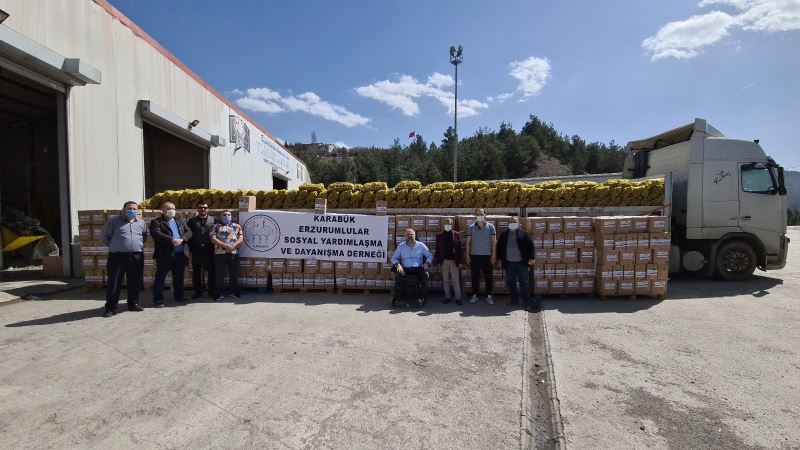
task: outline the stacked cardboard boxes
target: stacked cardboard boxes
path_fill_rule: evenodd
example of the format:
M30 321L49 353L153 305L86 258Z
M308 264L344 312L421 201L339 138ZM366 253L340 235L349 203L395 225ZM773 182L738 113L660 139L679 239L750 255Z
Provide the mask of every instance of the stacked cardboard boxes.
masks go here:
M534 243L534 264L532 276L532 290L537 295L560 294L581 294L594 292L595 264L596 253L592 219L584 217L533 217L523 220L523 227L529 232Z
M660 216L636 216L632 217L621 216L617 217L599 217L595 219L598 260L596 275L597 294L601 297L640 295L662 297L666 295L667 287L670 246L670 234L668 230L669 218Z
M334 270L334 261L309 260L291 259L270 259L269 261L271 276L273 290L278 293L285 290L299 290L303 291L316 290L325 290L331 293L335 287Z
M367 262L353 261L334 261L335 285L340 293L349 289L372 290L384 290L391 289L394 285L393 277L388 263Z

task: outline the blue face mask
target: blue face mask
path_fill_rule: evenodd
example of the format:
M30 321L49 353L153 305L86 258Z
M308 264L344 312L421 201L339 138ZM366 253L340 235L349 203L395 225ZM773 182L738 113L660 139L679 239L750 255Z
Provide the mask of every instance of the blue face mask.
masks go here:
M125 210L125 217L130 220L136 218L137 215L137 211L135 210Z
M222 219L221 218L223 224L230 224L232 219L231 216L223 216Z

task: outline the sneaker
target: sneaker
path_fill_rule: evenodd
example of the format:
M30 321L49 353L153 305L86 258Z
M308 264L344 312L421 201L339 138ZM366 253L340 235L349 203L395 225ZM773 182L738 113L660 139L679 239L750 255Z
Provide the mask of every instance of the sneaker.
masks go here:
M214 297L214 301L220 302L218 301L220 301L224 298L223 295L219 295Z
M106 309L102 316L102 317L106 318L111 317L115 315L115 311L107 309Z
M471 299L469 301L470 304L474 304L478 301L478 297L477 295L473 295Z
M458 305L463 305L463 301L460 299L458 299L454 302Z
M137 304L129 306L128 307L128 311L137 312L143 311L143 307Z
M489 305L493 305L495 304L494 300L493 300L491 295L487 295L486 300L486 301Z
M239 293L233 293L232 296L238 299L241 299L241 294Z
M164 308L165 306L165 304L163 303L157 303L155 306L155 308Z

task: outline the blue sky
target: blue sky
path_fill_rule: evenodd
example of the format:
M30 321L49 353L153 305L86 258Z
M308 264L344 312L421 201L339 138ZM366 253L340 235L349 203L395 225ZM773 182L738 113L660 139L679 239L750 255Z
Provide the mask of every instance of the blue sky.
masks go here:
M559 131L593 141L625 143L691 122L696 117L703 117L731 138L760 139L764 149L787 168L800 169L800 0L722 0L508 1L308 1L110 0L113 4L218 90L226 94L275 135L290 142L309 142L313 130L320 141L355 146L389 146L395 137L407 144L410 130L437 144L452 121L453 66L449 64L448 47L460 44L464 46L464 62L459 68L459 136L466 137L485 125L495 130L506 120L518 131L532 113L553 124Z

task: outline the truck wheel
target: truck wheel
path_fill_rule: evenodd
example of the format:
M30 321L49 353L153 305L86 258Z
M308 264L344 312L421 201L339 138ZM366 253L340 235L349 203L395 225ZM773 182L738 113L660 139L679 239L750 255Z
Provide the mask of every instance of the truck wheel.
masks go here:
M756 265L756 253L748 243L741 241L731 241L722 245L717 252L716 263L716 274L721 278L728 281L737 281L749 278L754 272Z

